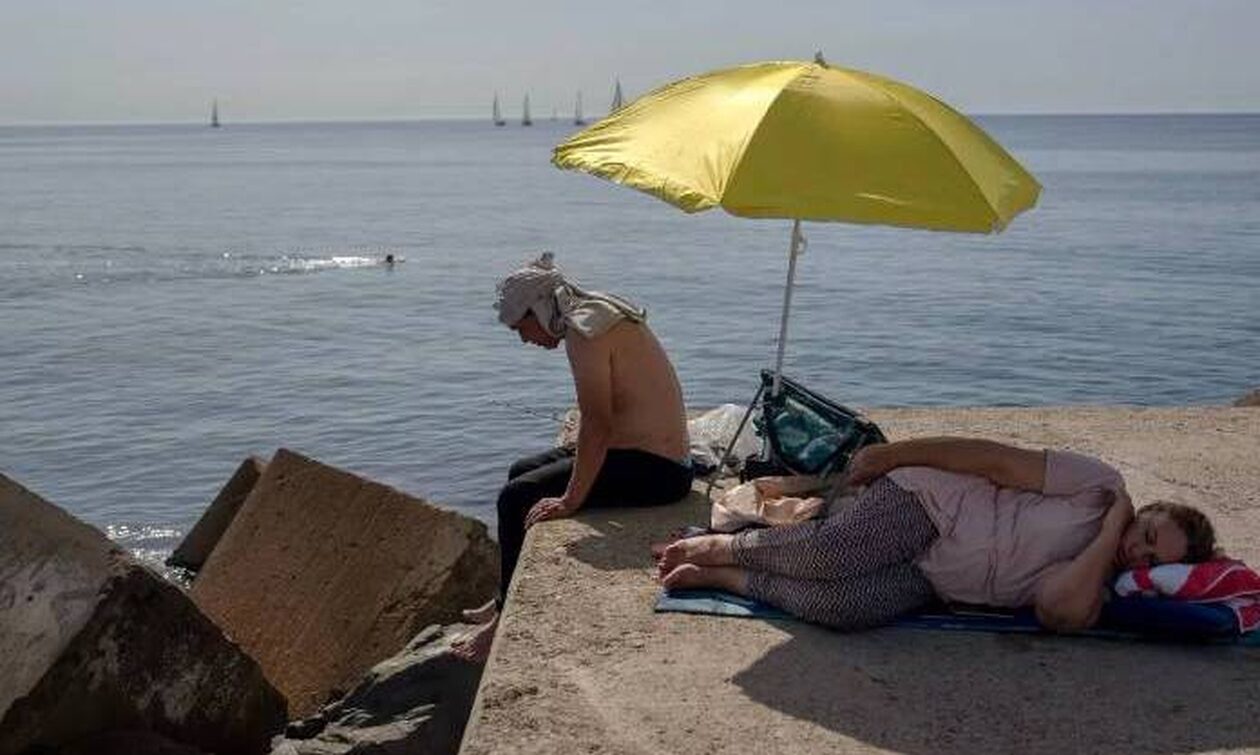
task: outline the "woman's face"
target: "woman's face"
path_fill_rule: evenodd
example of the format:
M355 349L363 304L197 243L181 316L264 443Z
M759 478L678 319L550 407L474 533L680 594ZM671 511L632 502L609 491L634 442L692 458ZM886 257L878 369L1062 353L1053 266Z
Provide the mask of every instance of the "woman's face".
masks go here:
M1188 539L1181 527L1172 520L1166 512L1145 512L1137 515L1124 532L1117 549L1115 564L1120 569L1130 569L1179 562L1185 558L1188 548Z

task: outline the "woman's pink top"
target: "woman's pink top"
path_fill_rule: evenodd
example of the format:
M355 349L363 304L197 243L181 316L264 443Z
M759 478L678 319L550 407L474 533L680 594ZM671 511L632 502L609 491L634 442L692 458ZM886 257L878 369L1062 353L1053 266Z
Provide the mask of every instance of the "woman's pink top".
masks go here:
M916 494L941 535L917 563L943 600L1007 607L1032 605L1039 581L1052 565L1074 558L1096 537L1115 490L1123 490L1124 482L1118 471L1097 459L1070 452L1047 450L1044 493L998 487L986 478L925 467L903 467L889 472L887 476L901 488Z

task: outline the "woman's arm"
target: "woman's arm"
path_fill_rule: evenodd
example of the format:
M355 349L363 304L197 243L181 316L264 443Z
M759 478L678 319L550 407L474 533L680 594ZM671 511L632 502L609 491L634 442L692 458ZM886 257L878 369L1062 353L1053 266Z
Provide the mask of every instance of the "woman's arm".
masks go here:
M855 455L849 471L849 482L856 484L863 484L896 468L907 466L925 466L959 473L983 476L999 486L1040 492L1044 489L1046 460L1044 451L1033 451L986 440L946 437L936 437L902 441L865 447Z
M1118 491L1104 519L1100 532L1086 548L1073 559L1062 564L1043 577L1037 591L1035 606L1037 617L1045 627L1058 631L1075 631L1086 628L1097 622L1102 606L1104 589L1113 572L1116 553L1121 537L1134 515L1133 505L1126 493Z

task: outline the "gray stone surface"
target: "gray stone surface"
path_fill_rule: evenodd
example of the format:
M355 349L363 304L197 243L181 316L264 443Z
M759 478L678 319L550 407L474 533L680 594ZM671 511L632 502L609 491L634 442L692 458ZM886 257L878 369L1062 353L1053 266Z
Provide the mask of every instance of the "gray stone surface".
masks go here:
M0 475L0 663L0 755L82 742L118 729L156 732L177 742L219 752L248 753L265 752L271 735L285 723L284 699L266 682L257 664L232 643L175 587L113 547L104 535Z
M101 532L83 523L0 474L0 717L9 710L14 701L30 692L91 617L102 598L101 589L108 577L116 556L120 553Z
M258 661L269 679L286 695L293 716L306 716L341 695L375 664L401 651L423 626L457 622L461 609L482 604L497 592L499 547L488 537L485 524L283 449L278 451L197 577L190 592L195 602Z
M647 547L680 525L705 522L708 506L700 498L660 509L598 510L531 529L462 746L463 755L490 753L849 753L894 752L922 754L1116 752L1187 753L1260 751L1260 648L1126 643L1075 638L889 629L843 634L809 624L652 613L657 591ZM1260 414L1251 409L1046 408L873 410L869 414L895 439L939 433L988 437L1031 447L1069 448L1098 455L1122 469L1137 504L1161 497L1196 504L1212 515L1226 549L1256 565L1260 557Z
M308 719L291 723L284 738L276 738L271 755L411 755L417 753L432 755L457 752L484 666L451 655L450 640L471 627L466 625L436 626L426 627L401 653L374 666L349 694Z
M179 743L149 731L130 731L122 730L92 735L58 749L56 755L212 755L203 750Z
M193 527L166 561L168 565L183 568L195 572L201 568L266 468L266 462L256 457L249 457L242 462Z

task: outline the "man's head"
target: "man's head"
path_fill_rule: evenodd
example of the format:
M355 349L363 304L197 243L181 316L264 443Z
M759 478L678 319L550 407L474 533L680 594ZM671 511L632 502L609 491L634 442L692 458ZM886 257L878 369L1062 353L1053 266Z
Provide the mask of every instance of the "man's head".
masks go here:
M532 338L535 330L541 330L543 334L553 340L562 339L564 327L556 302L556 290L567 283L561 272L555 268L552 254L546 251L537 259L507 276L497 286L497 298L494 306L498 310L500 321L520 334L523 341L545 345L544 340Z
M557 348L562 338L552 334L542 327L532 310L510 327L515 331L522 342L536 345L549 350Z
M1156 502L1140 509L1121 537L1115 559L1117 567L1129 569L1179 562L1194 563L1209 560L1214 556L1216 546L1214 530L1206 515L1191 506L1169 502Z

